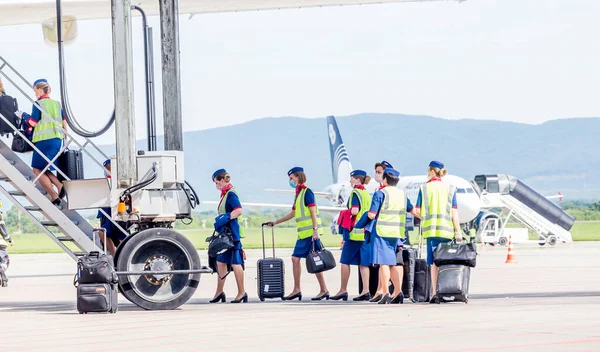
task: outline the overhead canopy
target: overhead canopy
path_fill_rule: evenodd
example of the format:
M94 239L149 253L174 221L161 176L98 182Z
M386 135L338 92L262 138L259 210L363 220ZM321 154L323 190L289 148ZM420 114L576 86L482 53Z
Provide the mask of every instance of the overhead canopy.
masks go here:
M266 10L312 7L371 4L406 2L429 2L442 0L179 0L179 13L184 14L193 14ZM5 25L40 23L56 16L55 0L0 0L0 26ZM110 12L111 0L63 0L63 14L73 16L78 20L110 18ZM140 5L148 15L157 15L159 0L133 0L132 4ZM460 2L465 0L455 0Z

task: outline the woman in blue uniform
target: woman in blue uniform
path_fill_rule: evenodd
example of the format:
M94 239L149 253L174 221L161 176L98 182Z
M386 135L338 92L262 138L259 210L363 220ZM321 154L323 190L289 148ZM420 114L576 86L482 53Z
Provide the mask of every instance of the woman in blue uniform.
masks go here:
M25 120L27 125L33 127L32 143L51 161L60 152L65 134L60 127L66 131L67 127L64 112L61 107L59 102L50 98L49 96L51 89L46 79L39 79L34 82L33 87L37 99L37 103L44 109L46 113L42 113L34 103L31 115L18 111L17 115ZM52 172L55 168L51 165L39 178L39 182L48 193L53 204L60 205L60 198L63 198L65 194L62 184ZM36 176L40 175L49 163L34 149L31 165ZM57 188L58 192L53 189L53 185Z
M371 298L369 290L369 270L370 260L367 247L365 244L365 235L363 229L355 229L349 230L341 226L344 243L340 259L341 267L341 288L335 296L329 298L333 300L342 300L347 301L348 297L347 286L350 275L350 265L355 265L359 266L363 287L361 294L353 299L355 301L366 301ZM370 209L371 201L371 197L365 189L364 185L369 183L370 178L364 170L355 170L351 172L350 184L353 188L351 198L348 203L348 208L353 218L359 219Z
M374 195L369 212L365 214L355 226L357 228L364 228L370 232L371 250L371 263L380 265L379 272L380 282L387 283L391 278L394 285L394 292L390 294L388 286L384 284L382 297L374 297L378 304L403 303L404 297L401 290L402 284L402 265L396 265L401 263L397 263L396 250L400 240L404 235L404 231L406 212L415 212L412 205L402 190L396 187L399 181L399 172L390 168L386 168L383 173L381 187Z
M269 226L274 226L294 218L296 219L297 231L298 236L292 256L294 283L294 289L289 295L282 298L285 300L302 299L300 282L301 276L301 267L300 260L307 257L313 247L320 248L321 244L319 238L323 233L323 231L318 209L315 203L314 193L305 185L306 179L306 175L303 168L299 167L294 167L288 171L289 181L290 186L296 190L296 195L293 208L290 213L279 219L265 223ZM315 274L319 283L320 291L318 295L310 300L316 300L329 299L329 293L325 283L323 272Z
M217 256L218 280L216 292L213 299L209 303L226 302L226 296L224 292L224 286L229 266L233 269L234 275L236 280L238 291L236 298L230 302L233 303L248 302L248 297L244 287L244 257L241 240L241 229L238 222L238 218L242 215L242 207L236 191L230 182L230 176L225 169L219 169L213 173L212 178L217 190L221 191L221 199L218 208L218 215L215 220L215 230L219 232L223 231L227 225L231 230L233 237L234 247L223 253Z
M100 227L105 229L107 232L101 231L99 233L100 238L103 243L106 243L106 247L110 254L114 256L116 249L121 242L126 239L127 235L124 233L117 227L99 210L96 217L100 219ZM103 165L110 173L111 169L111 160L107 159L103 164ZM112 212L110 207L102 208L102 210L110 217ZM105 175L107 178L111 178L111 176L105 172ZM126 228L126 224L124 221L121 226Z

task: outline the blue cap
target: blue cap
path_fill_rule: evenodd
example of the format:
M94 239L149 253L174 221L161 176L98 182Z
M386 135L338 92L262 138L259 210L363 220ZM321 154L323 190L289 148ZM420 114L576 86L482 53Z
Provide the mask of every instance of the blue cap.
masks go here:
M366 178L367 174L366 171L360 170L356 170L352 171L350 175L351 177L358 176L365 176Z
M107 165L111 164L111 160L109 159L108 159L103 162L103 166L107 166Z
M35 87L35 86L39 84L40 83L48 83L46 79L43 78L41 79L36 80L33 84L34 89Z
M393 168L393 166L388 162L384 160L380 163L386 168L394 169Z
M392 168L386 168L383 172L385 175L386 173L397 177L401 176L400 175L400 173L396 170Z
M226 173L226 170L224 169L219 169L215 171L212 176L212 181L214 181L216 176L222 173Z
M440 169L444 168L444 164L438 161L431 161L429 165L431 167L439 168Z
M298 172L302 172L305 170L301 167L295 167L291 169L288 172L288 176L290 176L294 173Z

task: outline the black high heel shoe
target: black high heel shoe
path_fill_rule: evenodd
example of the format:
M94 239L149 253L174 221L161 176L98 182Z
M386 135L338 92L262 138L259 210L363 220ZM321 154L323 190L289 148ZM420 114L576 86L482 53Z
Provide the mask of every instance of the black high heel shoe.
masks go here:
M393 304L403 304L404 300L404 295L401 291L397 296L392 299L390 303Z
M371 296L370 292L367 292L367 293L354 298L353 297L353 301L370 301L372 297Z
M382 298L383 297L382 294L379 294L377 295L371 299L370 298L369 302L374 303L379 302Z
M387 292L377 304L390 304L390 303L392 300L392 298L390 294L388 293Z
M226 299L226 296L224 292L221 292L219 295L212 300L209 301L209 303L216 303L220 301L223 303L225 303Z
M311 298L312 301L319 301L324 299L329 300L330 298L329 292L327 292L323 294L323 295Z
M348 299L348 293L346 292L341 294L329 297L329 299L333 300L337 300L335 301L342 299L340 300L347 301Z
M238 300L236 299L231 301L230 303L242 303L240 302L247 303L248 301L248 297L247 293L243 293L245 294Z
M282 297L282 300L286 301L290 301L296 299L297 297L300 302L302 299L302 294L303 293L299 292L293 295Z

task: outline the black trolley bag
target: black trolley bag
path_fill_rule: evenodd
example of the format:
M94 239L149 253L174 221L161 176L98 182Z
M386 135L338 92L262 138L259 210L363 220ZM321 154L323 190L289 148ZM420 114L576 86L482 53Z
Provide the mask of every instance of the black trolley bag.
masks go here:
M62 172L72 180L77 180L84 179L83 157L83 153L79 150L72 150L67 149L63 153L58 159L58 162L56 163ZM61 182L65 180L61 173L57 172L57 177Z
M418 259L415 260L414 277L414 284L410 299L414 302L427 302L430 300L431 292L431 276L430 267L427 263L426 259L422 258L423 254L422 245L423 240L422 235L421 228L419 228L419 244Z
M402 249L403 263L403 272L402 291L405 298L411 298L414 287L415 267L416 261L420 251L416 248L409 247Z
M79 259L77 264L78 272L75 277L74 284L77 288L77 309L80 314L86 314L90 312L101 312L116 313L118 310L118 297L117 286L118 280L113 263L112 255L100 254L99 251L93 251ZM95 245L95 234L100 229L94 229L93 241ZM106 242L103 249L106 253Z
M458 244L454 241L446 243L441 243L436 249L434 253L434 261L439 268L438 279L436 287L436 294L438 298L438 303L452 301L468 303L470 276L471 267L476 267L476 256L477 256L475 244L471 243L462 244Z
M264 230L265 224L263 224L261 229L262 231L262 240L263 258L258 260L257 265L257 273L258 295L259 299L263 301L267 298L279 298L283 299L285 287L285 269L283 259L275 257L274 229L272 226L272 241L273 257L269 258L266 257L265 236Z

